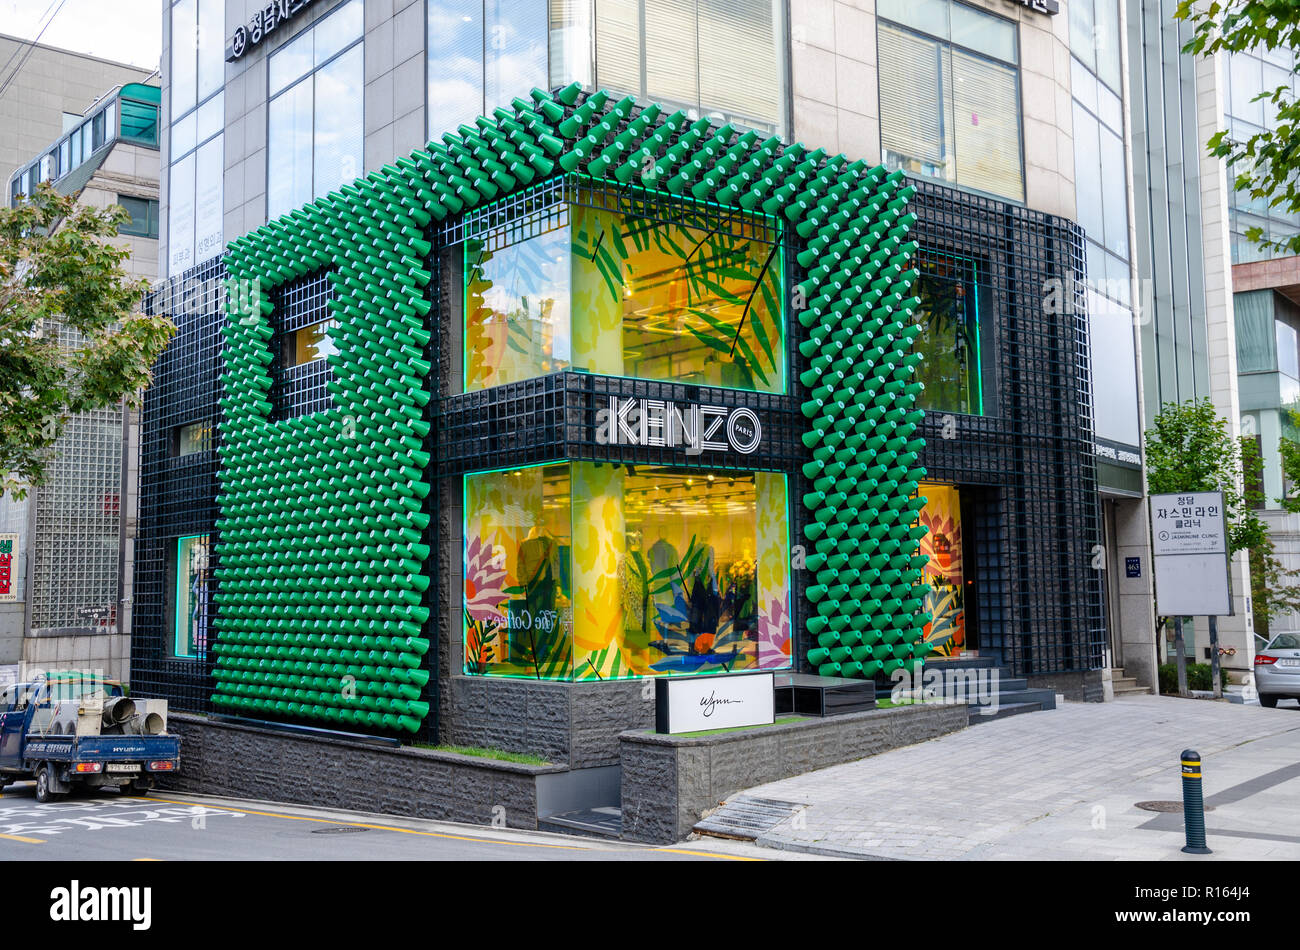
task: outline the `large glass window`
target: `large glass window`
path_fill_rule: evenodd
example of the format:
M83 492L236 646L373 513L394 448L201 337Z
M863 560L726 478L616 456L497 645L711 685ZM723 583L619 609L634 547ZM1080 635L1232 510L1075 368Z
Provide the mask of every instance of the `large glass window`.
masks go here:
M480 115L490 115L493 109L508 105L514 97L526 97L534 87L548 87L548 12L546 3L508 3L503 0L428 0L427 37L428 128L431 139L472 121Z
M179 657L193 658L205 654L209 639L209 622L211 614L210 559L209 536L201 535L181 538L177 542L175 569L176 573L176 585L174 597L174 654Z
M595 0L596 85L707 114L720 114L728 121L758 129L779 131L782 125L784 27L781 3L763 0Z
M911 3L906 0L882 0L878 5L878 38L883 160L891 167L1015 200L1024 200L1016 23L946 0Z
M351 0L269 57L268 153L267 188L269 218L275 218L333 190L359 176L363 169L363 96L364 80L363 41L364 10L362 0Z
M530 92L533 87L552 88L577 82L703 114L713 114L746 127L781 132L784 122L784 4L777 0L558 0L525 4L493 0L428 0L428 70L429 136L435 137Z
M1231 139L1243 143L1253 136L1277 128L1276 105L1266 99L1255 101L1255 97L1264 92L1271 93L1280 86L1290 85L1290 97L1283 97L1283 102L1300 94L1300 75L1292 72L1294 52L1284 49L1268 51L1256 50L1230 53L1226 101ZM1264 250L1246 236L1249 229L1258 228L1266 240L1286 241L1300 231L1300 215L1288 212L1284 205L1270 208L1268 198L1253 198L1247 190L1233 190L1229 216L1233 263L1245 263L1277 256L1284 256L1284 252ZM1238 169L1229 168L1229 180L1231 184Z
M927 252L917 263L921 273L915 291L921 302L913 318L923 327L915 342L915 349L924 355L915 377L926 386L916 402L919 408L943 412L957 412L976 415L983 414L984 401L980 339L979 300L976 264L969 259Z
M464 485L464 669L469 672L551 679L600 680L638 676L788 667L790 660L791 630L788 608L788 514L785 476L775 473L632 467L576 462L465 476Z
M720 215L688 205L655 209L655 217L630 212L651 210L635 200L620 205L610 193L584 189L572 191L574 201L556 203L524 222L477 230L470 226L465 247L465 390L470 391L568 369L603 374L773 392L786 391L782 305L782 262L777 221L759 215Z
M167 274L174 275L218 254L223 246L224 120L224 2L217 0L176 0L171 6L170 132L168 182ZM148 124L134 105L129 116L125 99L122 117L124 136L128 127L141 135L149 135Z

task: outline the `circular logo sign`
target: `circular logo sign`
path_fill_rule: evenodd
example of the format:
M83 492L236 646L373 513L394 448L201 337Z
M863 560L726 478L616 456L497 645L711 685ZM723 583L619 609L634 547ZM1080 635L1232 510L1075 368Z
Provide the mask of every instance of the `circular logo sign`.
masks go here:
M235 58L241 57L245 51L247 46L247 33L245 27L241 25L237 27L232 37L232 53Z
M755 413L750 409L742 407L733 410L728 419L727 426L728 441L734 449L742 454L749 454L756 450L761 439L761 426Z

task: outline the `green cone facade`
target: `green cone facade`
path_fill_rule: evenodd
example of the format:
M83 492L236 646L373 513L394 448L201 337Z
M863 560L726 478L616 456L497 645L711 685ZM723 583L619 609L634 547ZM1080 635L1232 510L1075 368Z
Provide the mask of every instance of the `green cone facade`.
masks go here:
M809 270L809 279L797 289L809 301L798 317L808 334L798 347L810 366L800 377L812 395L800 408L812 426L802 437L814 458L803 467L815 490L802 498L812 518L803 531L813 550L805 562L816 578L806 592L816 614L808 620L809 661L821 675L870 678L906 667L915 671L928 651L922 631L929 618L920 612L929 587L918 583L927 559L917 553L926 529L916 524L925 500L916 493L925 472L917 463L924 440L915 436L924 412L914 407L923 384L912 379L922 356L911 348L921 326L911 319L920 300L909 295L918 273L908 265L917 245L905 239L916 217L904 211L915 189L902 185L902 175L875 168L859 177L852 197L825 219L810 215L797 229L811 241L798 258Z
M816 488L804 501L814 519L805 532L814 546L810 659L824 675L869 675L921 657L918 538L917 453L912 312L908 199L899 174L730 127L595 92L585 97L575 84L553 96L541 90L229 244L225 261L229 272L217 551L215 705L240 715L414 732L426 716L428 590L431 566L424 501L432 486L424 410L436 389L427 359L430 226L557 173L577 173L783 217L805 243L798 257L809 277L796 288L795 310L808 335L799 346L810 367L802 376L814 397L802 407L812 426L803 439L815 458L805 469ZM334 289L331 408L283 421L271 419L271 288L326 267Z

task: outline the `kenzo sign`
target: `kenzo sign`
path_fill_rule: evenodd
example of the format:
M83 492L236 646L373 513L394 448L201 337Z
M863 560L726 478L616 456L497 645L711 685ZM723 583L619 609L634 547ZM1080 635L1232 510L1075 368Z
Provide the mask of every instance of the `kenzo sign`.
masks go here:
M732 451L742 454L751 454L760 446L763 429L756 413L748 407L727 407L692 403L682 404L661 400L610 396L608 408L597 410L595 440L598 444L671 447L682 447L688 455Z

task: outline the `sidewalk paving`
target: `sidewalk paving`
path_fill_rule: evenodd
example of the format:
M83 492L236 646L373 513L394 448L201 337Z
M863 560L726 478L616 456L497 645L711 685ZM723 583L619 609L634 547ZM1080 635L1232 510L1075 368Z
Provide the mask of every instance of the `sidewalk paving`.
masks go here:
M758 838L758 845L831 856L891 859L1146 859L1207 860L1300 859L1300 707L1277 708L1155 696L1133 696L1102 704L1066 703L1054 710L1007 718L910 747L750 789L749 795L805 804L807 808ZM1153 800L1182 801L1179 754L1188 747L1202 754L1207 815L1210 856L1185 855L1182 815L1139 810L1134 803Z

